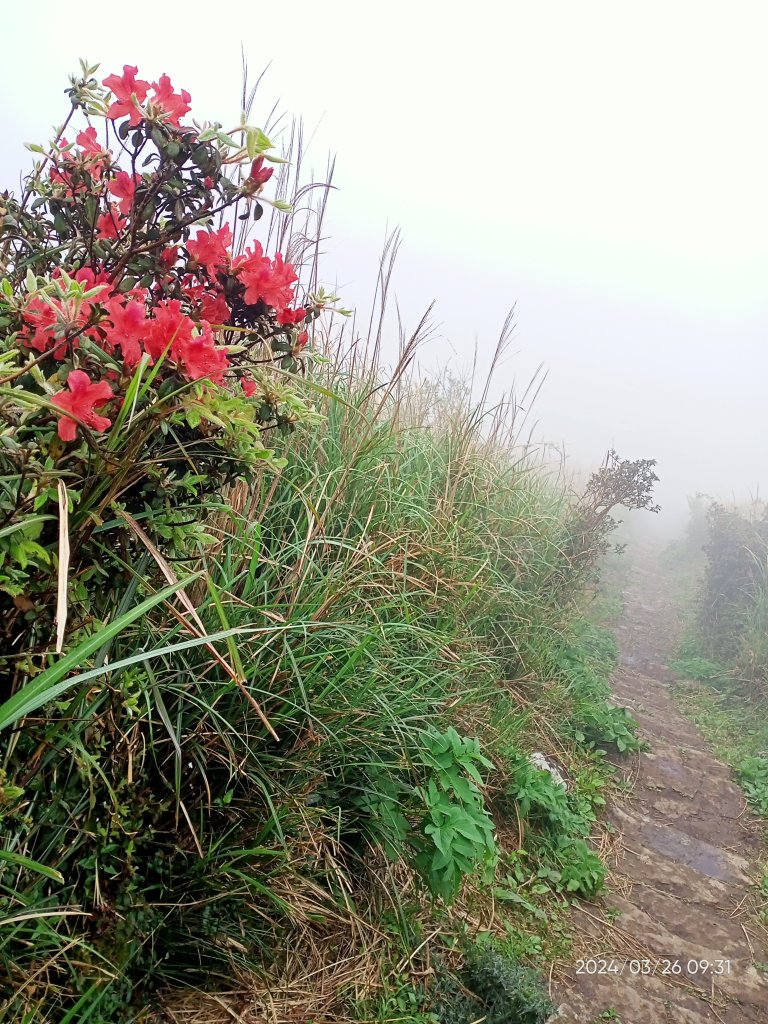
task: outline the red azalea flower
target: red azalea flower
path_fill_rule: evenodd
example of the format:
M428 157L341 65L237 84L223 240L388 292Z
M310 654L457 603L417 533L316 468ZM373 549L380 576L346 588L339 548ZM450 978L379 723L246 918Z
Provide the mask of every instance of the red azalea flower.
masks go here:
M112 239L116 238L124 231L127 226L128 222L119 211L118 204L109 204L107 211L98 217L96 223L96 231L99 237L107 239Z
M261 187L264 184L271 178L274 172L274 167L264 168L264 156L260 156L253 161L247 184L249 184L252 189Z
M61 170L53 164L49 171L49 179L54 183L65 187L68 195L72 195L72 185L71 176L69 172L65 170Z
M178 248L174 246L169 246L162 250L159 257L159 261L163 268L168 271L174 267L178 257Z
M78 370L74 370L69 373L66 383L70 392L62 391L52 397L50 402L66 412L58 424L58 434L62 441L74 441L77 433L77 422L65 414L70 413L98 432L103 432L111 426L111 420L96 413L94 408L102 406L114 397L112 389L105 381L93 383L86 372Z
M210 323L223 325L228 324L231 317L231 310L222 293L214 293L206 292L202 296L198 312L200 317Z
M161 109L167 116L167 122L179 127L180 118L191 109L189 102L191 98L190 93L183 88L179 94L174 93L169 75L162 74L158 82L152 83L152 88L156 91L151 100L152 106Z
M23 311L24 326L19 333L19 341L42 353L50 351L55 359L63 359L70 347L77 348L79 344L77 334L83 330L89 319L93 305L93 301L85 300L76 305L72 300L53 299L47 301L35 296L26 305ZM90 268L83 268L74 275L75 279L91 287L97 282ZM55 279L60 279L61 273L55 270L51 276ZM88 336L95 336L95 332L88 331ZM70 335L69 341L65 339L64 334Z
M100 180L104 171L107 167L111 158L111 153L103 148L98 141L95 127L89 127L77 135L75 143L82 148L78 158L95 180Z
M306 346L308 342L308 333L305 329L299 333L296 343L294 347L297 352L302 350Z
M141 179L137 176L130 176L127 171L120 170L113 180L108 183L108 189L118 200L117 204L121 212L127 216L130 212L134 198L136 185Z
M303 321L306 317L309 310L305 308L300 308L294 309L286 308L277 313L277 320L280 325L294 325Z
M186 337L180 346L181 361L188 376L193 379L208 378L216 383L223 383L223 374L228 366L228 359L224 350L216 347L212 332L209 324L202 322L203 332L193 337Z
M33 297L27 304L23 312L25 327L19 332L18 339L41 353L50 349L56 340L53 328L57 319L55 309L41 298Z
M144 302L135 298L125 302L122 296L116 296L104 303L105 308L112 323L112 327L106 329L106 339L111 346L120 346L126 366L131 367L139 362L142 352L141 344L147 329L146 311Z
M211 277L215 276L216 271L220 268L225 268L230 265L231 257L230 248L232 244L232 233L229 225L225 225L217 231L198 230L196 238L187 242L187 249L191 257L205 268Z
M95 127L90 126L76 136L76 143L81 149L83 154L89 156L103 156L107 151L102 147L98 141L97 134Z
M193 308L192 318L207 321L211 324L225 324L229 322L231 315L231 310L225 299L222 291L216 289L215 285L210 289L200 282L192 275L186 275L182 282L183 293Z
M110 277L105 271L101 270L96 271L91 267L85 266L77 270L74 276L75 280L86 285L87 289L91 289L99 285L111 285ZM101 298L96 298L95 301L102 302L108 293L106 290L100 293ZM57 277L61 276L55 270L52 276Z
M242 378L240 383L245 396L250 398L257 392L258 388L257 384L254 381L247 378Z
M154 319L149 320L144 338L145 349L153 360L159 358L170 344L170 356L178 362L181 347L185 341L191 338L194 325L193 321L182 311L180 300L163 300L156 305L154 312Z
M52 166L49 172L49 177L52 183L62 188L66 197L71 198L77 193L81 193L86 190L86 186L85 182L81 180L76 186L73 182L72 173L74 166L73 162L67 161L63 167Z
M125 64L122 77L114 74L103 80L103 84L112 91L116 99L109 107L106 116L113 120L128 115L132 126L137 124L143 119L143 113L140 108L140 104L144 103L150 83L135 78L139 68Z
M78 333L82 332L90 317L94 303L102 300L98 298L80 301L79 305L69 300L52 299L49 303L36 296L28 301L22 313L24 325L19 334L19 341L41 352L51 353L55 359L63 359L71 349L77 349L79 345ZM74 280L85 285L88 289L107 283L106 275L102 272L95 273L90 267L82 267L73 275ZM93 327L84 334L98 343L100 339L97 329ZM61 271L56 267L51 275L54 280L61 280ZM65 342L63 332L73 335Z
M276 254L273 262L264 256L261 244L256 241L253 252L248 251L234 262L233 268L246 288L244 295L245 301L250 304L256 304L261 300L273 308L280 310L289 307L294 298L293 290L291 286L298 278L292 265L284 263L281 254Z

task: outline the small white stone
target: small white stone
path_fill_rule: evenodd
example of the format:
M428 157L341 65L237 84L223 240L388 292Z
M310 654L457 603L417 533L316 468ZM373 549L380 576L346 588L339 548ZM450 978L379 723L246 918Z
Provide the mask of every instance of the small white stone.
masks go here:
M541 770L547 771L552 777L555 782L567 790L568 786L566 781L556 767L550 763L542 753L535 752L529 755L529 760L532 765Z

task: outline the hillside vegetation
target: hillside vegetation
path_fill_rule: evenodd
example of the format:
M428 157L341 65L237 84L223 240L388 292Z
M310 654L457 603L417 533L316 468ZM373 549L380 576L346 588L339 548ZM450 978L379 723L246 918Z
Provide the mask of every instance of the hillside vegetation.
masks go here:
M316 248L279 208L259 243L234 249L229 217L261 217L272 143L245 121L235 139L215 127L184 126L189 97L163 80L150 86L130 67L106 80L110 96L86 66L71 87L72 113L104 126L46 148L19 199L5 193L0 241L0 600L4 616L0 718L0 1013L5 1021L221 1020L226 1007L259 1020L544 1021L550 1006L532 966L567 939L557 912L573 894L591 898L601 888L605 870L589 840L609 772L604 752L638 749L633 721L608 700L614 643L583 616L618 507L650 508L654 463L609 457L578 494L516 441L516 401L473 400L468 387L419 380L413 369L419 336L404 342L394 370L381 365L377 332L365 342L334 327L335 298L319 290ZM277 196L300 188L281 164Z

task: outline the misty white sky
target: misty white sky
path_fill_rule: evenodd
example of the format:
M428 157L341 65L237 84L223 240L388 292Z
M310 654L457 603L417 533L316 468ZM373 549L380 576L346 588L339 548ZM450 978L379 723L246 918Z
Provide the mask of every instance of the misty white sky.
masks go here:
M659 460L660 499L671 516L695 490L746 497L767 481L766 420L768 221L767 61L768 5L758 2L579 0L463 4L393 0L385 5L342 2L243 3L211 4L142 5L120 14L40 0L31 6L1 1L3 46L0 85L5 133L0 158L0 188L13 187L31 159L22 142L46 140L68 109L62 91L80 55L101 63L104 76L131 62L150 80L163 72L192 93L193 116L237 122L241 43L253 72L271 62L253 120L265 119L273 101L317 128L312 150L319 171L329 149L337 155L336 187L329 209L325 280L339 285L347 305L367 302L386 228L400 225L404 238L394 287L405 318L412 326L433 298L437 330L421 361L469 367L476 340L488 358L508 309L516 302L515 355L505 364L499 385L526 380L542 362L549 376L536 405L537 436L565 445L576 465L595 465L612 444L625 457L655 457Z

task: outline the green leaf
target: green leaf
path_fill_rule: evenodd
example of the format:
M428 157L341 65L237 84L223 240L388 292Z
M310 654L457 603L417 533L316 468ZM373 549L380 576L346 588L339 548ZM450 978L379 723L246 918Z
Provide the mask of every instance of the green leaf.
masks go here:
M472 842L477 843L482 841L482 834L468 816L465 816L463 820L455 824L456 831L461 835Z
M27 517L23 520L0 529L0 539L17 531L26 529L33 525L55 518L50 515L34 515Z
M441 828L435 825L427 825L424 830L426 834L431 835L433 841L438 850L447 857L450 856L450 833L445 834Z
M64 878L60 872L23 855L8 851L0 848L0 859L16 866L33 871L61 884L64 884Z

